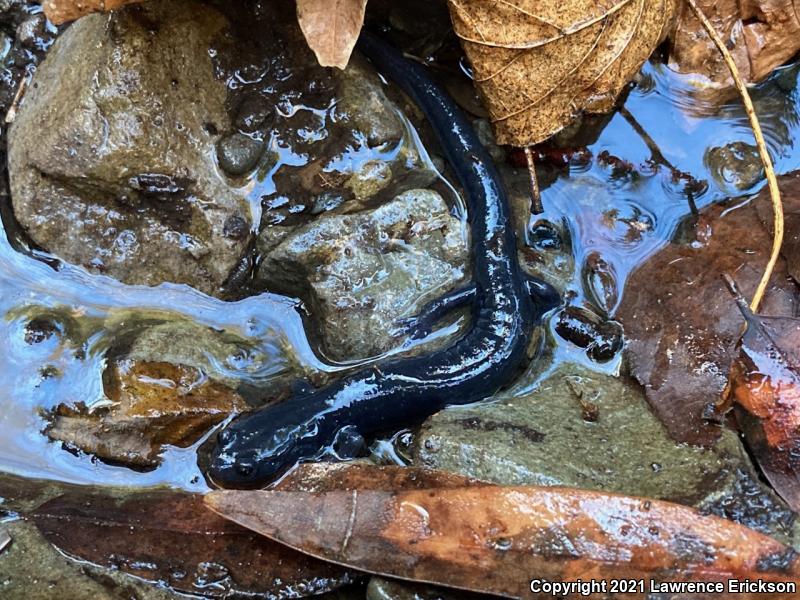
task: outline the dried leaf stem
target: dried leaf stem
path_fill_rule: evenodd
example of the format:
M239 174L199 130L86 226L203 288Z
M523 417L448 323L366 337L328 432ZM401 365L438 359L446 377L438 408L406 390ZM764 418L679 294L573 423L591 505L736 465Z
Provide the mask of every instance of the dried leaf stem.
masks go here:
M530 146L526 146L524 150L527 162L531 186L531 210L532 214L537 215L544 212L538 180L535 167L535 161L533 152Z
M730 71L735 85L740 94L751 125L767 179L774 212L773 243L771 255L755 293L750 304L751 310L756 314L765 294L775 266L779 257L784 235L784 225L783 210L780 193L771 158L768 152L760 124L757 117L749 94L730 53L712 25L694 0L686 0L689 5L722 55Z

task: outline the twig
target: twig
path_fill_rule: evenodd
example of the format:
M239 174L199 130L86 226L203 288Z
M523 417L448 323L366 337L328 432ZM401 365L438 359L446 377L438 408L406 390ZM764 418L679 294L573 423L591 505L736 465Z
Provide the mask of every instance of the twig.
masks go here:
M524 150L527 161L531 187L531 211L535 216L544 212L538 181L536 173L534 156L530 146L526 146Z
M694 176L679 169L672 164L663 154L657 144L629 110L622 105L618 110L619 114L626 120L631 127L640 137L651 153L651 158L654 163L663 165L669 170L675 182L682 180L686 182L684 190L691 213L695 216L699 214L694 198L694 192L704 190L707 185L706 180L697 180Z
M23 98L26 92L29 81L30 75L26 74L21 79L14 98L4 120L6 124L11 124L15 119Z
M768 263L750 304L751 310L757 313L779 257L784 235L784 225L783 210L780 193L771 158L768 152L761 128L748 92L740 76L734 60L710 22L695 2L695 0L686 0L689 5L722 55L729 69L735 85L740 94L751 125L767 179L774 212L774 230L772 252Z

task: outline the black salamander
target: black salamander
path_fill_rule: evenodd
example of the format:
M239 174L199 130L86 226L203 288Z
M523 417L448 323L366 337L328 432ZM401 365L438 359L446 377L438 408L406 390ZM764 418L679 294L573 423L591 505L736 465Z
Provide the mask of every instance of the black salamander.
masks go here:
M438 319L458 306L471 306L471 328L451 346L429 355L396 359L357 371L324 388L296 395L285 402L243 415L234 420L219 434L209 473L214 483L234 487L254 487L275 478L297 462L318 458L335 447L358 446L357 440L385 431L413 425L449 405L472 403L489 397L514 378L526 358L533 331L542 314L558 303L558 296L549 285L527 278L520 270L508 201L495 167L464 115L444 90L427 76L424 66L405 60L400 53L369 33L363 33L357 48L421 107L436 134L465 195L471 227L473 283L431 303L415 321L416 334L427 332Z

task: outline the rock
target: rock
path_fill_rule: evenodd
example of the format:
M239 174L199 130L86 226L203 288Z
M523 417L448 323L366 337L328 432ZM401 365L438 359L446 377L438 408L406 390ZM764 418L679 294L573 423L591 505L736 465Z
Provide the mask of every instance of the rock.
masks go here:
M555 332L564 340L576 346L585 350L587 356L596 362L603 363L611 361L623 347L623 331L619 323L612 320L605 319L587 308L570 305L561 310L555 325Z
M800 24L794 2L790 0L755 0L748 2L739 2L735 0L700 0L696 3L713 24L732 56L742 79L747 83L760 81L793 56L800 48ZM671 35L670 56L671 66L685 73L697 73L707 77L713 84L731 86L733 82L728 68L722 56L689 5L680 3L676 21Z
M256 368L267 359L257 347L255 341L247 339L227 330L222 331L196 323L188 319L173 319L148 322L146 314L124 313L106 322L105 326L127 337L133 332L133 337L124 349L124 358L142 362L164 362L182 365L203 371L209 377L233 388L242 381L233 371L241 362L252 362Z
M324 80L316 67L302 72L302 76L323 82L308 100L289 98L273 123L271 148L278 148L276 163L270 165L268 174L258 173L254 196L264 190L260 197L263 210L262 227L307 224L317 214L337 209L341 212L353 212L389 201L402 191L426 187L437 177L398 105L390 100L380 79L361 57L354 56L346 71L335 74L333 81Z
M79 563L71 560L60 553L39 533L35 526L22 520L3 524L13 541L0 555L0 587L4 600L61 600L65 598L72 600L118 600L122 598L135 598L139 600L170 600L178 597L166 590L110 569L102 569L86 563Z
M224 224L233 217L249 222L250 209L240 192L228 186L216 173L213 157L216 138L211 132L227 126L226 85L215 78L209 48L228 23L216 10L193 0L179 0L167 3L150 3L108 16L95 14L77 22L61 36L35 75L9 135L9 167L15 215L32 240L64 260L130 283L152 285L166 281L189 284L206 293L217 293L247 247L248 239L224 236Z
M395 107L388 101L383 87L375 74L368 71L363 60L357 57L347 69L342 72L339 90L339 100L335 108L337 119L354 129L365 132L370 148L400 140L405 133L403 123Z
M258 279L269 287L295 291L307 300L315 321L321 324L323 344L328 356L338 360L352 359L376 355L398 345L393 335L399 318L414 315L424 302L445 293L464 278L468 252L461 221L450 215L447 205L436 192L425 190L413 190L400 195L392 201L373 210L347 215L323 215L313 222L290 233L268 253L257 274Z
M704 158L705 165L721 189L736 195L751 188L764 179L764 169L757 149L754 145L739 141L735 141L720 147L714 147L707 149Z
M434 415L423 425L414 449L415 463L503 484L560 485L669 500L706 509L783 540L795 539L795 515L759 482L736 435L726 430L712 450L674 443L651 411L639 387L623 379L598 374L568 363L560 366L533 390L517 397L502 394L494 403L468 407L454 407Z
M195 368L160 362L139 362L128 360L115 363L107 368L103 378L108 404L90 409L83 405L75 407L61 404L52 412L46 434L52 439L105 460L138 468L155 468L159 463L163 445L188 446L195 442L208 430L234 412L240 412L246 408L244 400L230 388L207 378L203 372Z
M229 176L240 176L249 172L255 167L265 150L264 142L243 133L236 132L225 136L217 142L217 159L220 166Z

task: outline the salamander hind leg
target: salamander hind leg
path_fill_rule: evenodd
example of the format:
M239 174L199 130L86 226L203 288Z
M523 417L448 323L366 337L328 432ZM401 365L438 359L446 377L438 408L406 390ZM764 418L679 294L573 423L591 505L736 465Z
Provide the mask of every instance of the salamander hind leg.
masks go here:
M437 322L456 309L463 307L475 301L477 296L477 288L473 282L464 287L456 289L426 304L417 315L399 320L396 336L406 335L411 339L421 339L428 336L432 331Z

